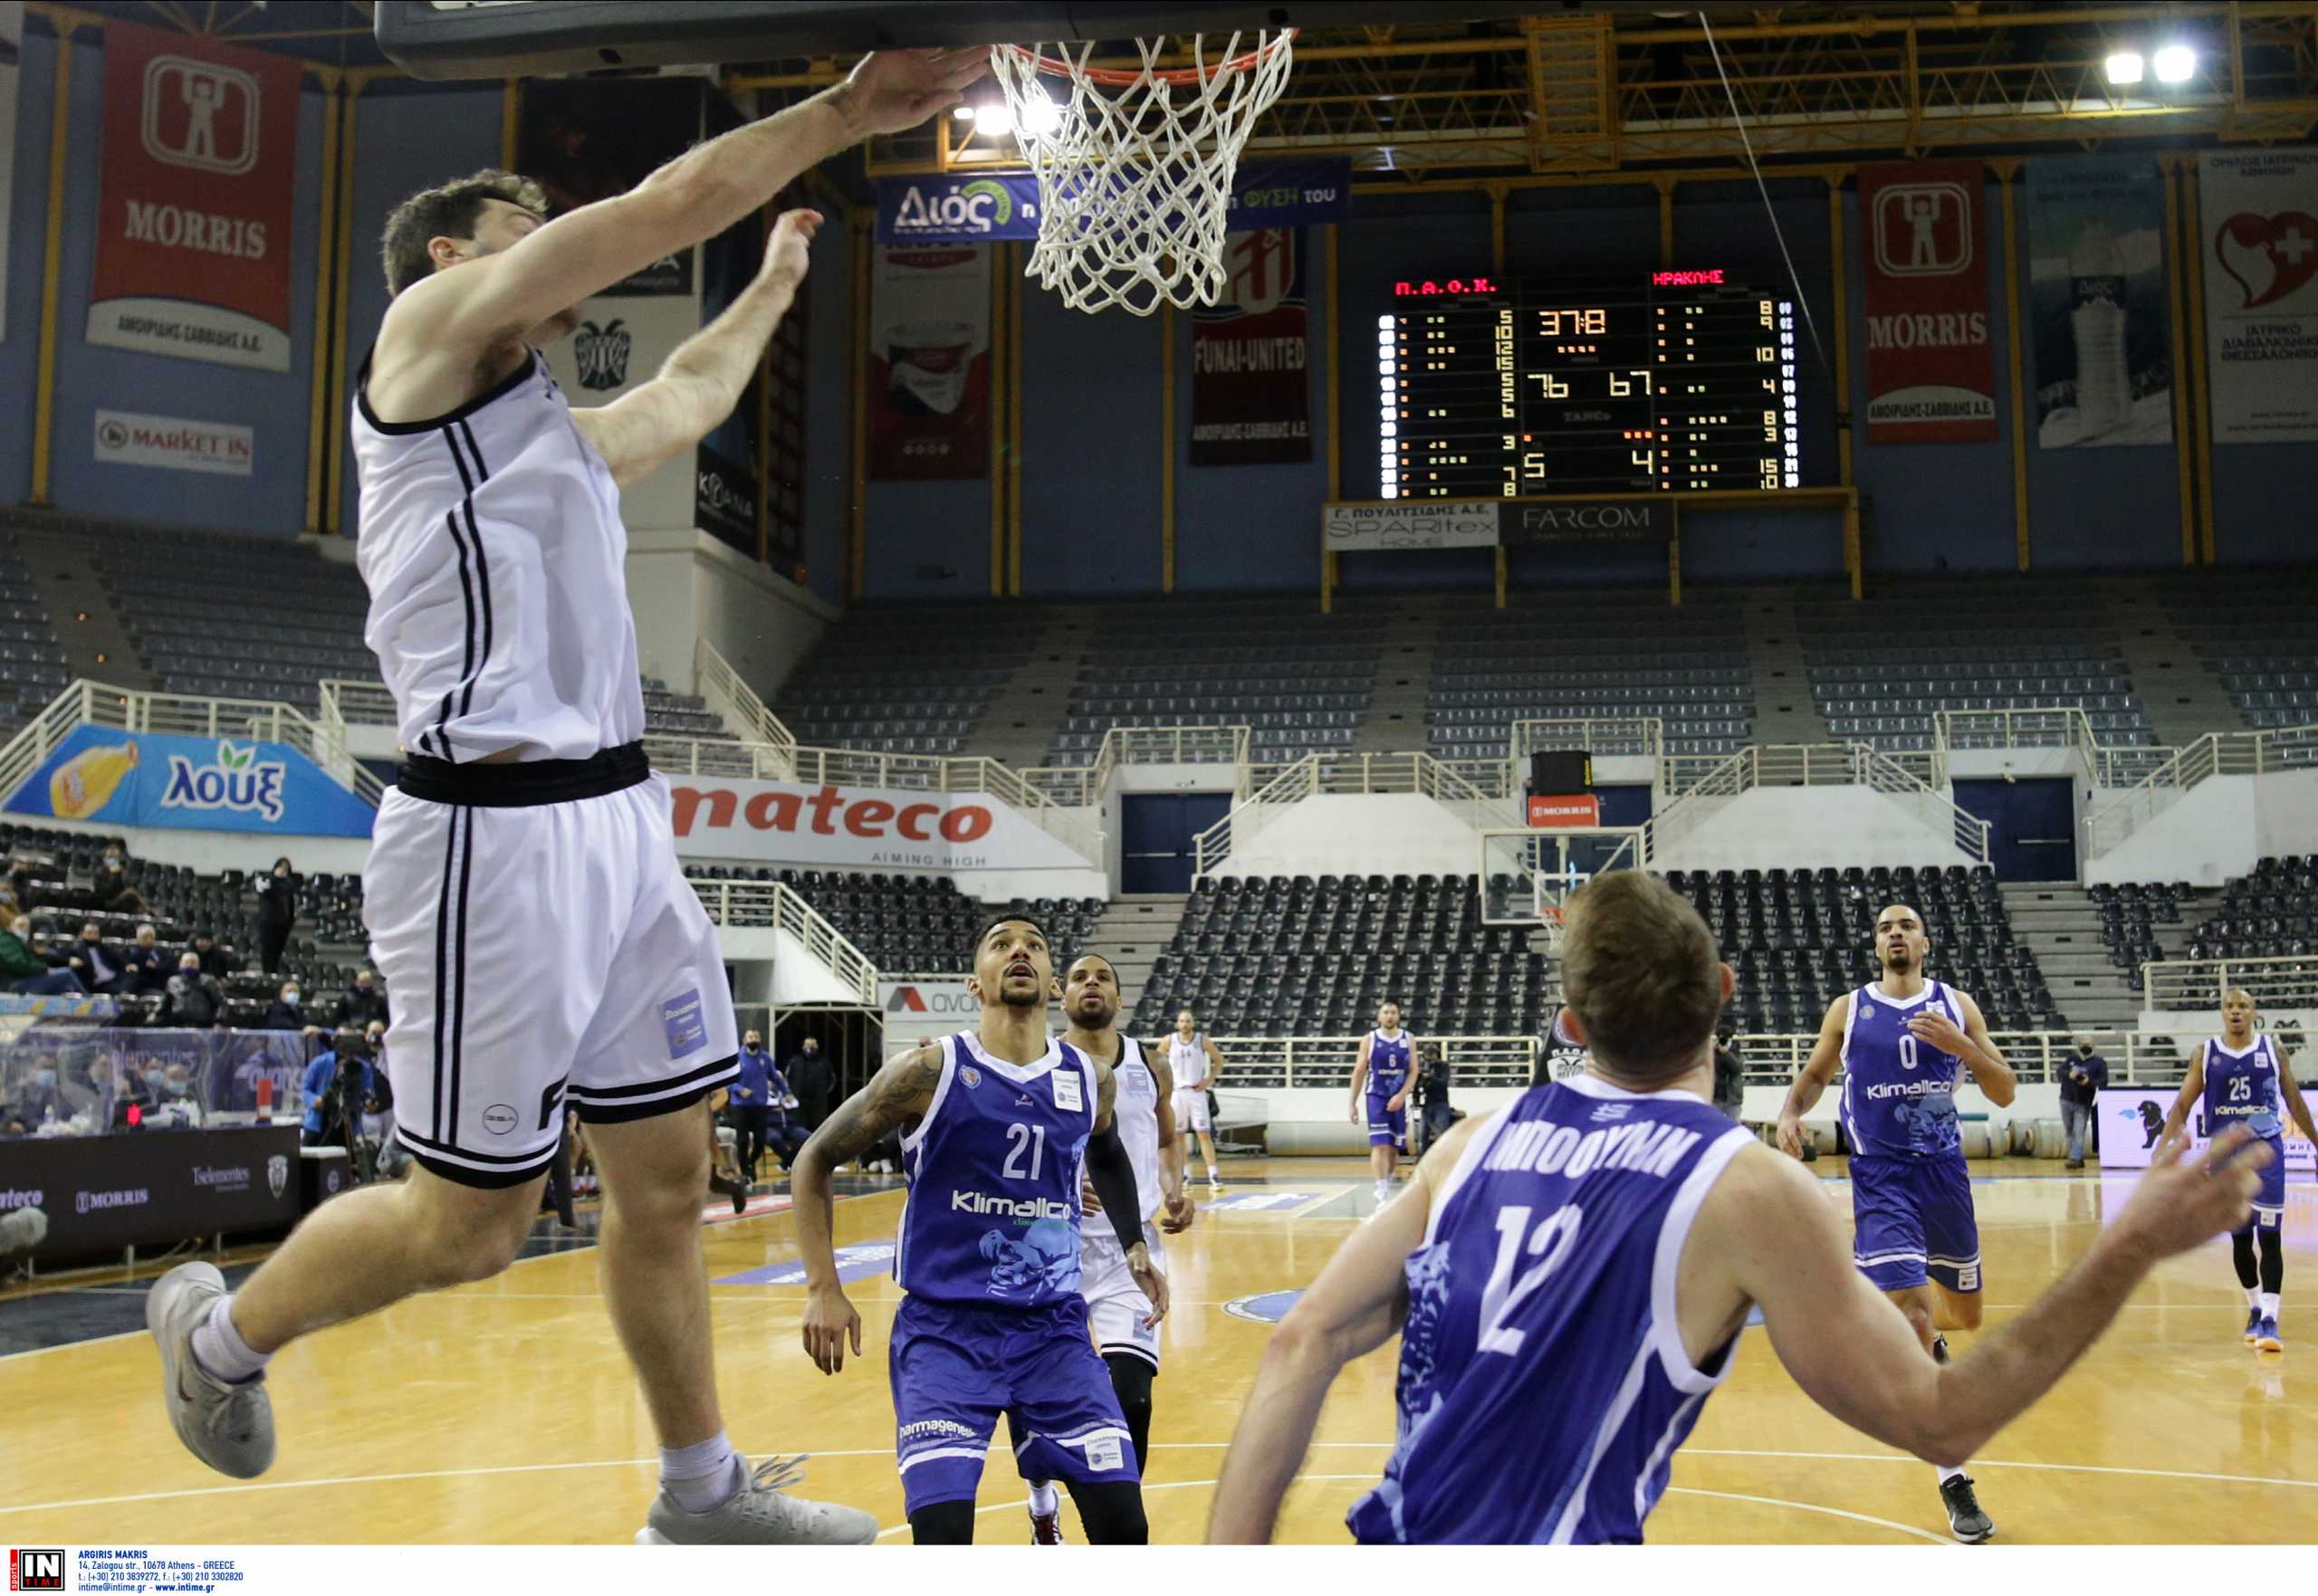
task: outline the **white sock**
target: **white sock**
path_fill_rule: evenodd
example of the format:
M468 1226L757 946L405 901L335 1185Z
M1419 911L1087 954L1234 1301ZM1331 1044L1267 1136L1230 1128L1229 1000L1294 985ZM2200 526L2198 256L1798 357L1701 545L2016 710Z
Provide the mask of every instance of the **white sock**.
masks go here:
M1030 1510L1034 1515L1046 1516L1058 1514L1059 1505L1058 1492L1052 1481L1039 1481L1030 1484Z
M2246 1286L2245 1288L2249 1309L2259 1309L2262 1304L2263 1296L2257 1286Z
M1216 1165L1211 1162L1207 1166L1208 1181L1212 1184L1220 1183L1220 1178Z
M229 1295L217 1301L205 1323L195 1330L191 1338L193 1354L198 1366L214 1378L230 1384L244 1383L262 1375L273 1354L255 1352L246 1345L233 1324L229 1312L233 1297Z
M745 1484L746 1474L724 1431L720 1431L713 1438L685 1448L661 1448L661 1486L682 1510L702 1515L717 1508L736 1496Z
M1966 1474L1966 1467L1960 1466L1950 1467L1942 1467L1938 1470L1940 1483L1943 1486L1951 1480Z
M2279 1316L2281 1294L2275 1293L2263 1293L2260 1296L2260 1308L2265 1318L2274 1320Z

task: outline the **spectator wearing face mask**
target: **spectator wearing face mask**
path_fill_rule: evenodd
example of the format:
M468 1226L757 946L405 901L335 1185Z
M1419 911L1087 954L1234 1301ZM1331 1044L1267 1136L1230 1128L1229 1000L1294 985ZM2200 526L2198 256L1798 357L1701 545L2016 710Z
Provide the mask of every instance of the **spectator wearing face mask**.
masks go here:
M2067 1149L2065 1168L2081 1169L2084 1166L2086 1140L2093 1129L2097 1093L2108 1085L2108 1066L2105 1059L2095 1051L2091 1037L2080 1036L2075 1038L2077 1056L2066 1063L2060 1086L2062 1113Z
M37 940L43 944L37 949L29 917L18 914L0 934L0 982L18 994L32 996L85 996L86 987L69 968L53 968L45 954L44 937Z
M173 962L158 944L155 926L148 923L138 926L133 941L120 950L123 995L138 995L162 990L166 986Z
M320 1034L320 1027L310 1023L302 1000L302 991L299 979L293 978L283 982L275 999L270 1002L261 1022L261 1029L299 1031L310 1034Z
M257 927L261 966L268 975L278 973L297 918L299 904L292 863L285 856L276 860L269 875L258 884Z
M83 968L77 971L92 992L107 995L119 995L126 991L127 965L122 951L103 941L101 928L94 921L83 924L72 951L81 960Z
M376 977L370 970L364 969L358 971L353 987L341 995L336 1019L340 1028L367 1028L373 1023L383 1023L389 1018L386 996L376 985Z
M196 957L201 972L213 978L221 979L235 968L232 951L217 943L210 932L196 932L189 949Z
M222 1026L225 1000L223 988L215 977L205 972L198 953L189 949L180 957L177 973L167 982L158 1024L187 1028L202 1028Z
M5 1109L6 1133L19 1136L35 1134L45 1123L70 1121L74 1109L62 1090L56 1057L41 1054L16 1099Z
M126 859L119 848L109 846L94 873L91 890L98 907L107 912L140 914L151 913L149 905L127 881L125 872Z
M809 1036L802 1042L800 1051L789 1061L784 1072L799 1104L796 1120L809 1134L818 1129L829 1113L831 1074L829 1060L823 1053L819 1039Z

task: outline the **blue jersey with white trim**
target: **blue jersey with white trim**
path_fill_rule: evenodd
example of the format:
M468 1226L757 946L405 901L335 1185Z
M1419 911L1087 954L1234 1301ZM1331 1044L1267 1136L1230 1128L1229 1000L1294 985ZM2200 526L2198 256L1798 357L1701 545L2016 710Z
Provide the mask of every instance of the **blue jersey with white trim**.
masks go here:
M1892 998L1872 984L1852 993L1841 1055L1845 1075L1839 1112L1853 1151L1874 1156L1927 1159L1962 1156L1954 1096L1959 1077L1960 1058L1919 1040L1908 1028L1908 1021L1920 1012L1940 1012L1961 1028L1966 1025L1960 995L1940 981L1930 981L1919 994L1904 999Z
M1694 1368L1684 1352L1674 1309L1679 1259L1692 1220L1712 1183L1752 1136L1700 1099L1683 1093L1630 1094L1590 1075L1534 1087L1476 1132L1437 1197L1423 1242L1405 1264L1410 1301L1398 1373L1398 1438L1382 1482L1352 1507L1346 1524L1363 1543L1633 1543L1666 1485L1672 1456L1729 1366L1729 1343Z
M1413 1047L1411 1036L1404 1028L1389 1039L1378 1029L1369 1033L1369 1074L1365 1094L1382 1103L1399 1094L1407 1084L1412 1065Z
M2265 1033L2257 1037L2242 1051L2232 1050L2218 1037L2209 1038L2203 1051L2203 1106L2207 1136L2212 1137L2235 1125L2244 1124L2256 1135L2273 1137L2283 1135L2281 1090L2274 1040Z
M943 1038L943 1068L927 1114L904 1142L906 1194L894 1271L902 1288L913 1295L961 1305L1035 1310L1078 1299L1082 1265L1078 1172L1097 1111L1097 1072L1091 1060L1052 1037L1041 1059L1021 1066L990 1057L972 1032Z

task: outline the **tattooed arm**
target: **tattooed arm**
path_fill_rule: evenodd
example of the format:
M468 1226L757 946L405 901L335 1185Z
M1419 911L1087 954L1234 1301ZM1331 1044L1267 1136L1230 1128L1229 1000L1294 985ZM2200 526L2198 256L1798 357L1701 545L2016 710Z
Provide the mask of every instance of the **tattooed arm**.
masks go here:
M1113 1227L1135 1278L1153 1305L1154 1311L1145 1323L1154 1326L1167 1311L1166 1278L1151 1264L1144 1234L1144 1221L1132 1160L1119 1137L1115 1120L1116 1080L1110 1068L1097 1060L1097 1094L1094 1130L1085 1151L1085 1172Z
M862 1089L837 1108L800 1151L791 1172L799 1245L807 1274L808 1302L802 1325L804 1349L825 1374L841 1370L848 1341L856 1357L862 1353L861 1321L842 1290L834 1257L830 1176L836 1166L861 1156L893 1131L924 1115L941 1075L943 1053L937 1043L896 1056Z

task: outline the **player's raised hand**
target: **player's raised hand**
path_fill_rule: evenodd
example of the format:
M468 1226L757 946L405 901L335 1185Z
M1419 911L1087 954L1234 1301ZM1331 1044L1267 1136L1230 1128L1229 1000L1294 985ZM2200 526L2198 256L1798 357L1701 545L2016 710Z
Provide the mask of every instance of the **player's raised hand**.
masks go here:
M1166 1276L1152 1263L1145 1247L1138 1243L1126 1256L1133 1277L1153 1305L1153 1311L1144 1321L1145 1328L1154 1327L1165 1317L1170 1306Z
M862 1333L860 1317L840 1288L809 1293L802 1324L802 1340L806 1351L816 1365L826 1374L835 1374L843 1367L848 1340L855 1356L862 1354Z
M792 283L803 281L809 269L809 244L824 219L820 213L807 207L782 212L777 219L769 240L762 270L766 276L785 279Z
M2150 1258L2170 1257L2246 1224L2261 1182L2258 1171L2273 1159L2272 1151L2242 1125L2217 1136L2202 1155L2189 1158L2188 1135L2176 1132L2160 1140L2146 1173L2111 1230Z
M954 50L930 49L883 51L866 56L858 62L839 91L840 104L862 135L895 133L914 128L935 114L963 102L963 91L989 71L989 48L975 46Z
M1164 1233L1178 1234L1189 1229L1194 1222L1196 1207L1187 1194L1180 1193L1164 1199L1160 1226Z

